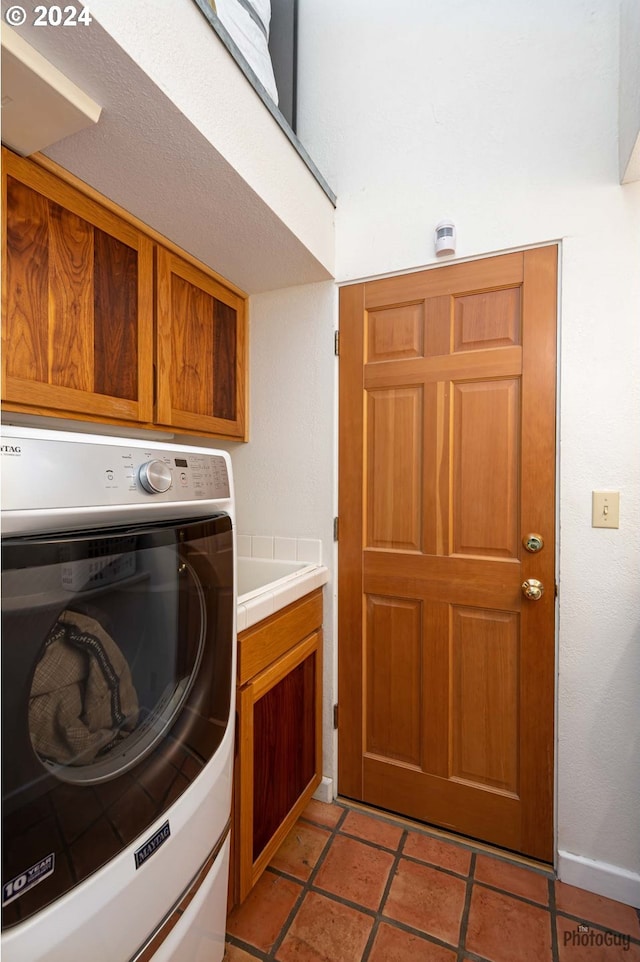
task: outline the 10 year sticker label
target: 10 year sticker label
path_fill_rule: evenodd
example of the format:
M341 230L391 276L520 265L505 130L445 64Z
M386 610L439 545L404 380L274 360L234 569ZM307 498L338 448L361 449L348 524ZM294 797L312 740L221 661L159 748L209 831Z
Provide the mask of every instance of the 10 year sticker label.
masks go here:
M33 865L24 872L3 884L2 893L2 906L7 905L41 882L52 874L55 868L55 854L51 853L43 859Z

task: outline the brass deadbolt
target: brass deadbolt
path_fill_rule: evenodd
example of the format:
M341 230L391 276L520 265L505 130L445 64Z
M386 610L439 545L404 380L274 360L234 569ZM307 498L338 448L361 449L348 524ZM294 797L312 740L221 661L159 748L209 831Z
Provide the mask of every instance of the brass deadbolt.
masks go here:
M531 553L537 553L544 547L544 541L541 535L536 533L528 533L523 539L523 545L526 550Z

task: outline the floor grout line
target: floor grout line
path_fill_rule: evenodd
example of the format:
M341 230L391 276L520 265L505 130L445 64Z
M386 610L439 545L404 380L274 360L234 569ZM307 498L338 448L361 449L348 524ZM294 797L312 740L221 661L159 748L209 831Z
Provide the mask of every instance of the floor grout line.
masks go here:
M463 908L458 937L458 943L457 962L463 962L465 955L465 947L471 901L474 883L474 879L476 863L476 853L472 853L471 860Z
M342 830L338 833L343 837L358 841L375 848L393 854L397 851L397 847L392 847L355 834Z
M261 962L268 962L269 956L252 944L235 936L226 933L226 942L240 949L255 958L261 960Z
M474 879L474 884L479 887L486 888L497 893L508 896L516 900L524 903L532 907L547 911L551 910L548 904L537 902L533 899L514 892L508 889L502 888L496 884Z
M278 934L273 942L267 956L267 960L275 959L276 954L279 950L299 910L306 895L306 888L303 886L294 903L287 917L283 923Z
M361 957L359 962L367 962L377 935L380 923L380 918L375 918Z
M312 890L313 880L326 859L337 834L340 826L346 817L346 809L333 827L315 864L306 882L302 882L302 889L284 923L267 956L267 960L276 960L277 954L289 931L308 892ZM284 874L276 870L270 869L275 874ZM293 879L300 884L300 879Z
M447 949L452 952L457 952L457 946L433 934L417 928L401 921L390 916L381 915L379 921L409 934L416 936L429 943Z
M361 962L367 962L379 928L381 916L400 862L408 833L404 830L400 838L395 854L378 907L377 917L375 921L367 943L361 958Z
M549 879L548 888L549 907L551 923L551 946L553 962L559 962L559 949L557 931L557 909L555 895L555 886L553 881Z

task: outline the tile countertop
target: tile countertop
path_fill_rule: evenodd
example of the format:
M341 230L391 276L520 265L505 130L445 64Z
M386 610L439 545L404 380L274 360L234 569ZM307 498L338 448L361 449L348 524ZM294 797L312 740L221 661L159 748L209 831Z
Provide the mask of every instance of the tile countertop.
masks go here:
M237 631L241 632L328 582L329 576L328 568L320 564L313 563L291 562L267 559L238 557L237 561L238 569Z

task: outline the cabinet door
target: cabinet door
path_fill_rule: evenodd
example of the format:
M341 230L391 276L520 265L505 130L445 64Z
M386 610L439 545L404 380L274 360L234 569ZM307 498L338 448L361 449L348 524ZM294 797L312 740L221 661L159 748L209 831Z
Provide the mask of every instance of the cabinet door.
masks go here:
M12 407L27 410L66 412L113 420L151 421L153 410L153 266L151 241L123 220L34 163L3 149L3 392L3 400Z
M253 748L253 862L257 860L290 811L316 775L315 743L316 739L315 694L317 665L316 652L312 651L303 661L255 701L253 708L254 743Z
M322 750L321 714L322 656L322 631L316 631L242 689L239 694L239 775L235 802L238 857L237 895L240 901L245 898L303 810L321 780Z
M243 299L225 288L211 277L162 247L157 248L158 395L157 400L157 422L168 426L245 440L245 307Z

